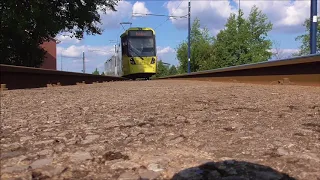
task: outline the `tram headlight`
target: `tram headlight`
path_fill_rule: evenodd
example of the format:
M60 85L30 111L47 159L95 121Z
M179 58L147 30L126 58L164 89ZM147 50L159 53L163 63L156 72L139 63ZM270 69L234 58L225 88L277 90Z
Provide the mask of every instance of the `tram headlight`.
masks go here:
M130 58L130 62L132 65L136 64L133 58Z
M155 62L155 58L152 58L151 63L152 64L156 63Z

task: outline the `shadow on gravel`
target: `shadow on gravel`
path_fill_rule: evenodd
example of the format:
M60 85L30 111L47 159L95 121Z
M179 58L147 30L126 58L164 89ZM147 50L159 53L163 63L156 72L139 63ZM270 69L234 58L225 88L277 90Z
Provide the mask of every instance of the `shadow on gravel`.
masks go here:
M173 176L171 180L296 180L296 179L286 174L278 172L270 167L266 166L243 161L227 160L228 161L214 162L209 162L196 167L185 169L177 173Z

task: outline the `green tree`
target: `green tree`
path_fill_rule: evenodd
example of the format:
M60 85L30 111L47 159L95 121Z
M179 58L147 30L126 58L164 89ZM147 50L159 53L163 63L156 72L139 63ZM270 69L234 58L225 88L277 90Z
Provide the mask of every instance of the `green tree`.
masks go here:
M298 41L299 41L303 44L300 45L299 52L294 54L294 56L299 56L306 55L310 54L310 19L306 19L303 24L303 25L305 28L305 34L297 36L295 40ZM320 23L318 23L317 30L317 53L319 53L320 51ZM318 17L318 22L320 19L320 17Z
M212 46L213 42L213 39L214 38L210 37L208 29L205 26L202 30L200 27L200 20L196 18L193 23L191 28L190 37L190 47L191 51L190 58L191 71L194 72L201 70L211 69L213 60L214 57L212 52L213 52ZM188 42L184 40L177 48L177 58L180 64L178 71L182 73L183 73L187 72L188 62Z
M0 35L0 49L1 63L6 64L38 67L42 64L45 52L40 46L44 41L48 41L50 37L54 37L61 32L70 32L74 36L79 39L83 38L84 33L91 34L102 34L102 29L98 27L101 20L99 12L106 12L107 9L111 9L112 11L116 11L115 6L119 0L57 0L53 1L47 0L34 0L30 1L10 0L0 1L0 14L1 18Z
M176 75L178 72L175 66L173 64L169 69L168 71L168 75Z
M239 57L239 50L240 46L237 42L238 38L236 37L238 32L237 31L237 22L236 15L232 13L230 17L229 17L225 26L225 29L220 31L214 39L215 43L214 44L215 53L215 57L217 57L218 61L215 65L214 69L215 68L217 68L224 67L234 65Z
M94 72L92 74L96 75L100 75L99 70L98 72L97 67Z
M163 60L159 60L157 63L157 72L155 76L156 78L161 77L168 76L169 74L169 70L168 66L165 65L162 61Z
M268 22L268 17L260 10L255 6L253 6L250 13L247 22L248 20L249 31L249 35L247 36L249 39L247 44L249 47L246 52L242 58L242 64L245 63L257 62L266 61L271 58L272 54L270 51L272 47L272 41L268 39L266 39L268 35L268 32L272 30L273 26L273 25L269 20ZM244 42L245 38L240 41L240 43Z
M272 46L272 42L266 38L269 31L272 30L272 26L271 22L267 22L267 16L260 11L255 5L251 10L248 19L244 19L242 10L239 11L240 16L236 17L236 14L231 14L227 21L225 29L220 31L214 39L214 47L216 59L215 65L214 63L215 68L232 66L244 64L257 62L266 61L273 55L270 51Z
M101 75L104 76L105 76L104 72L102 72Z

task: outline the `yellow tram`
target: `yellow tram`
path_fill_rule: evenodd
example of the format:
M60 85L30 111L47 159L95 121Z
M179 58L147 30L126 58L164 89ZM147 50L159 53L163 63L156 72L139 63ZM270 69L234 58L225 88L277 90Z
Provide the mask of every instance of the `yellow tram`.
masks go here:
M120 36L121 40L121 52L122 76L130 79L143 78L149 79L152 75L156 74L157 65L156 50L156 46L155 31L151 28L145 28L133 27L128 29Z

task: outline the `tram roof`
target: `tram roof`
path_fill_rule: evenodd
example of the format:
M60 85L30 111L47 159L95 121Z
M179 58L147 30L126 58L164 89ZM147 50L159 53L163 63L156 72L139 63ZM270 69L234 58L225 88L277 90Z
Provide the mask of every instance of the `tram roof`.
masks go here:
M128 35L128 31L133 30L151 30L155 36L155 30L151 28L147 27L130 27L132 28L128 28L124 33L122 33L120 37L122 37L126 35Z

